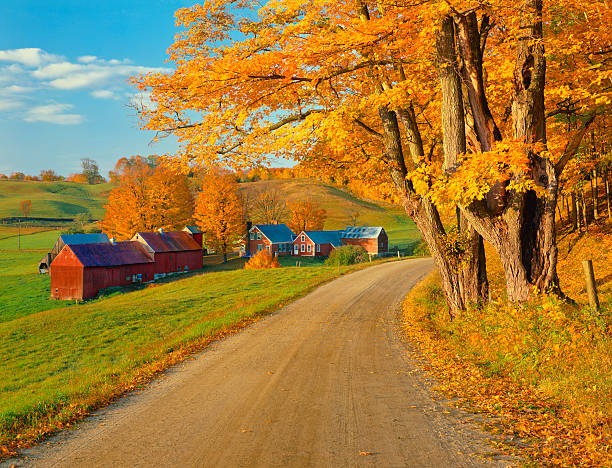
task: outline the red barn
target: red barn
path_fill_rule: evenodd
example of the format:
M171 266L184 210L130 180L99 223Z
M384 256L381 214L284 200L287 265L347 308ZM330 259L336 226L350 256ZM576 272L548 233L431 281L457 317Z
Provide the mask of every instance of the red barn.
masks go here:
M341 236L344 231L302 231L296 238L293 243L293 255L298 256L329 256L332 250L337 247L341 246Z
M347 227L342 233L342 245L358 245L364 247L369 254L380 255L388 252L388 236L383 227Z
M153 258L148 254L143 245L137 242L128 241L124 242L65 245L50 265L51 283L51 298L78 300L95 297L101 289L111 286L124 286L132 283L150 281L154 278Z
M203 265L202 247L187 231L171 231L167 232L160 230L157 232L138 232L131 240L141 243L154 259L156 276L170 273L183 272L201 269Z
M284 224L266 225L261 225L257 224L252 226L248 231L248 235L244 240L244 246L240 248L243 249L242 255L251 256L262 250L266 250L272 254L283 255L291 255L291 248L295 235L288 226Z

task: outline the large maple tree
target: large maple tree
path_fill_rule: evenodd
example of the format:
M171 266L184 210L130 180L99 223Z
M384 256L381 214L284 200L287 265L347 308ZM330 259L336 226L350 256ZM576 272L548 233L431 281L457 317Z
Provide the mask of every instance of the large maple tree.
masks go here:
M175 134L181 150L165 158L186 169L221 163L235 168L259 164L277 156L339 168L345 177L378 180L384 174L395 188L399 201L415 221L437 264L451 315L486 296L487 284L482 237L494 246L504 265L509 300L526 301L535 290L558 289L554 219L560 173L578 150L586 129L610 102L610 11L606 1L562 0L554 3L532 0L484 2L478 1L424 0L420 2L351 0L307 0L271 1L264 5L249 1L231 2L216 0L177 11L177 25L182 28L169 52L176 67L172 74L153 73L132 79L139 88L151 92L153 107L140 109L143 128L158 131L158 137ZM458 227L448 230L442 221L445 210L457 210ZM568 135L563 118L570 111L576 124Z

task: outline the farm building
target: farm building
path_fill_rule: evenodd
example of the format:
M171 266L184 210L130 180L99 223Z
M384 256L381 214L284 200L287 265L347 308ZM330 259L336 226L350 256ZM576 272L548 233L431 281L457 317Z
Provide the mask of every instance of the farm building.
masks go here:
M65 245L85 244L92 243L109 243L110 241L107 235L102 233L96 233L92 234L84 234L60 235L51 251L44 256L40 261L38 267L40 273L48 273L50 264L60 252Z
M68 299L79 300L96 296L101 289L111 286L123 286L136 282L152 280L154 275L154 261L142 244L134 241L119 242L76 244L66 244L50 265L51 283L51 297L58 299Z
M262 250L266 250L272 254L283 255L291 255L292 250L292 245L295 235L287 225L283 224L265 225L257 224L251 227L248 231L248 235L243 240L243 244L241 248L243 256L251 256Z
M201 246L199 247L203 247L203 232L196 226L186 226L182 231L186 232L191 235L196 242Z
M293 242L293 256L329 256L333 249L342 245L341 237L344 231L301 231Z
M388 252L388 236L383 227L347 227L342 233L342 245L358 245L364 247L369 254L378 255L384 254Z
M131 240L140 242L145 248L148 253L153 257L155 268L155 278L169 273L190 271L202 268L203 263L202 250L202 245L196 241L192 234L186 231L165 231L161 229L157 232L138 232Z

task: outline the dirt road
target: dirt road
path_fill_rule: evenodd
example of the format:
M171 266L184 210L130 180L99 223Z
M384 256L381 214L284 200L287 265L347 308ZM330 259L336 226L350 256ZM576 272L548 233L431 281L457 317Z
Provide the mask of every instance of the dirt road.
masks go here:
M5 463L20 466L69 467L131 467L144 466L209 467L349 467L360 466L405 467L509 466L507 462L494 462L478 456L493 451L475 425L465 422L471 416L432 398L429 383L407 356L406 347L397 334L397 305L417 280L433 267L430 259L388 263L362 270L322 286L314 292L174 368L144 390L124 398L83 422L77 430L69 431L26 453L29 459Z

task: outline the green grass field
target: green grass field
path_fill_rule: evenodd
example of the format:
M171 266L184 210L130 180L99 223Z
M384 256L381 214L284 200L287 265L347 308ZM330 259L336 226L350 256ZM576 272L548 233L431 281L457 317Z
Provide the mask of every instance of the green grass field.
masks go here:
M71 218L80 213L88 213L91 218L98 219L103 217L104 212L103 208L109 192L112 188L111 184L88 185L69 182L33 182L0 181L0 217L22 216L19 203L23 200L31 200L32 204L30 216L35 217L64 218Z

